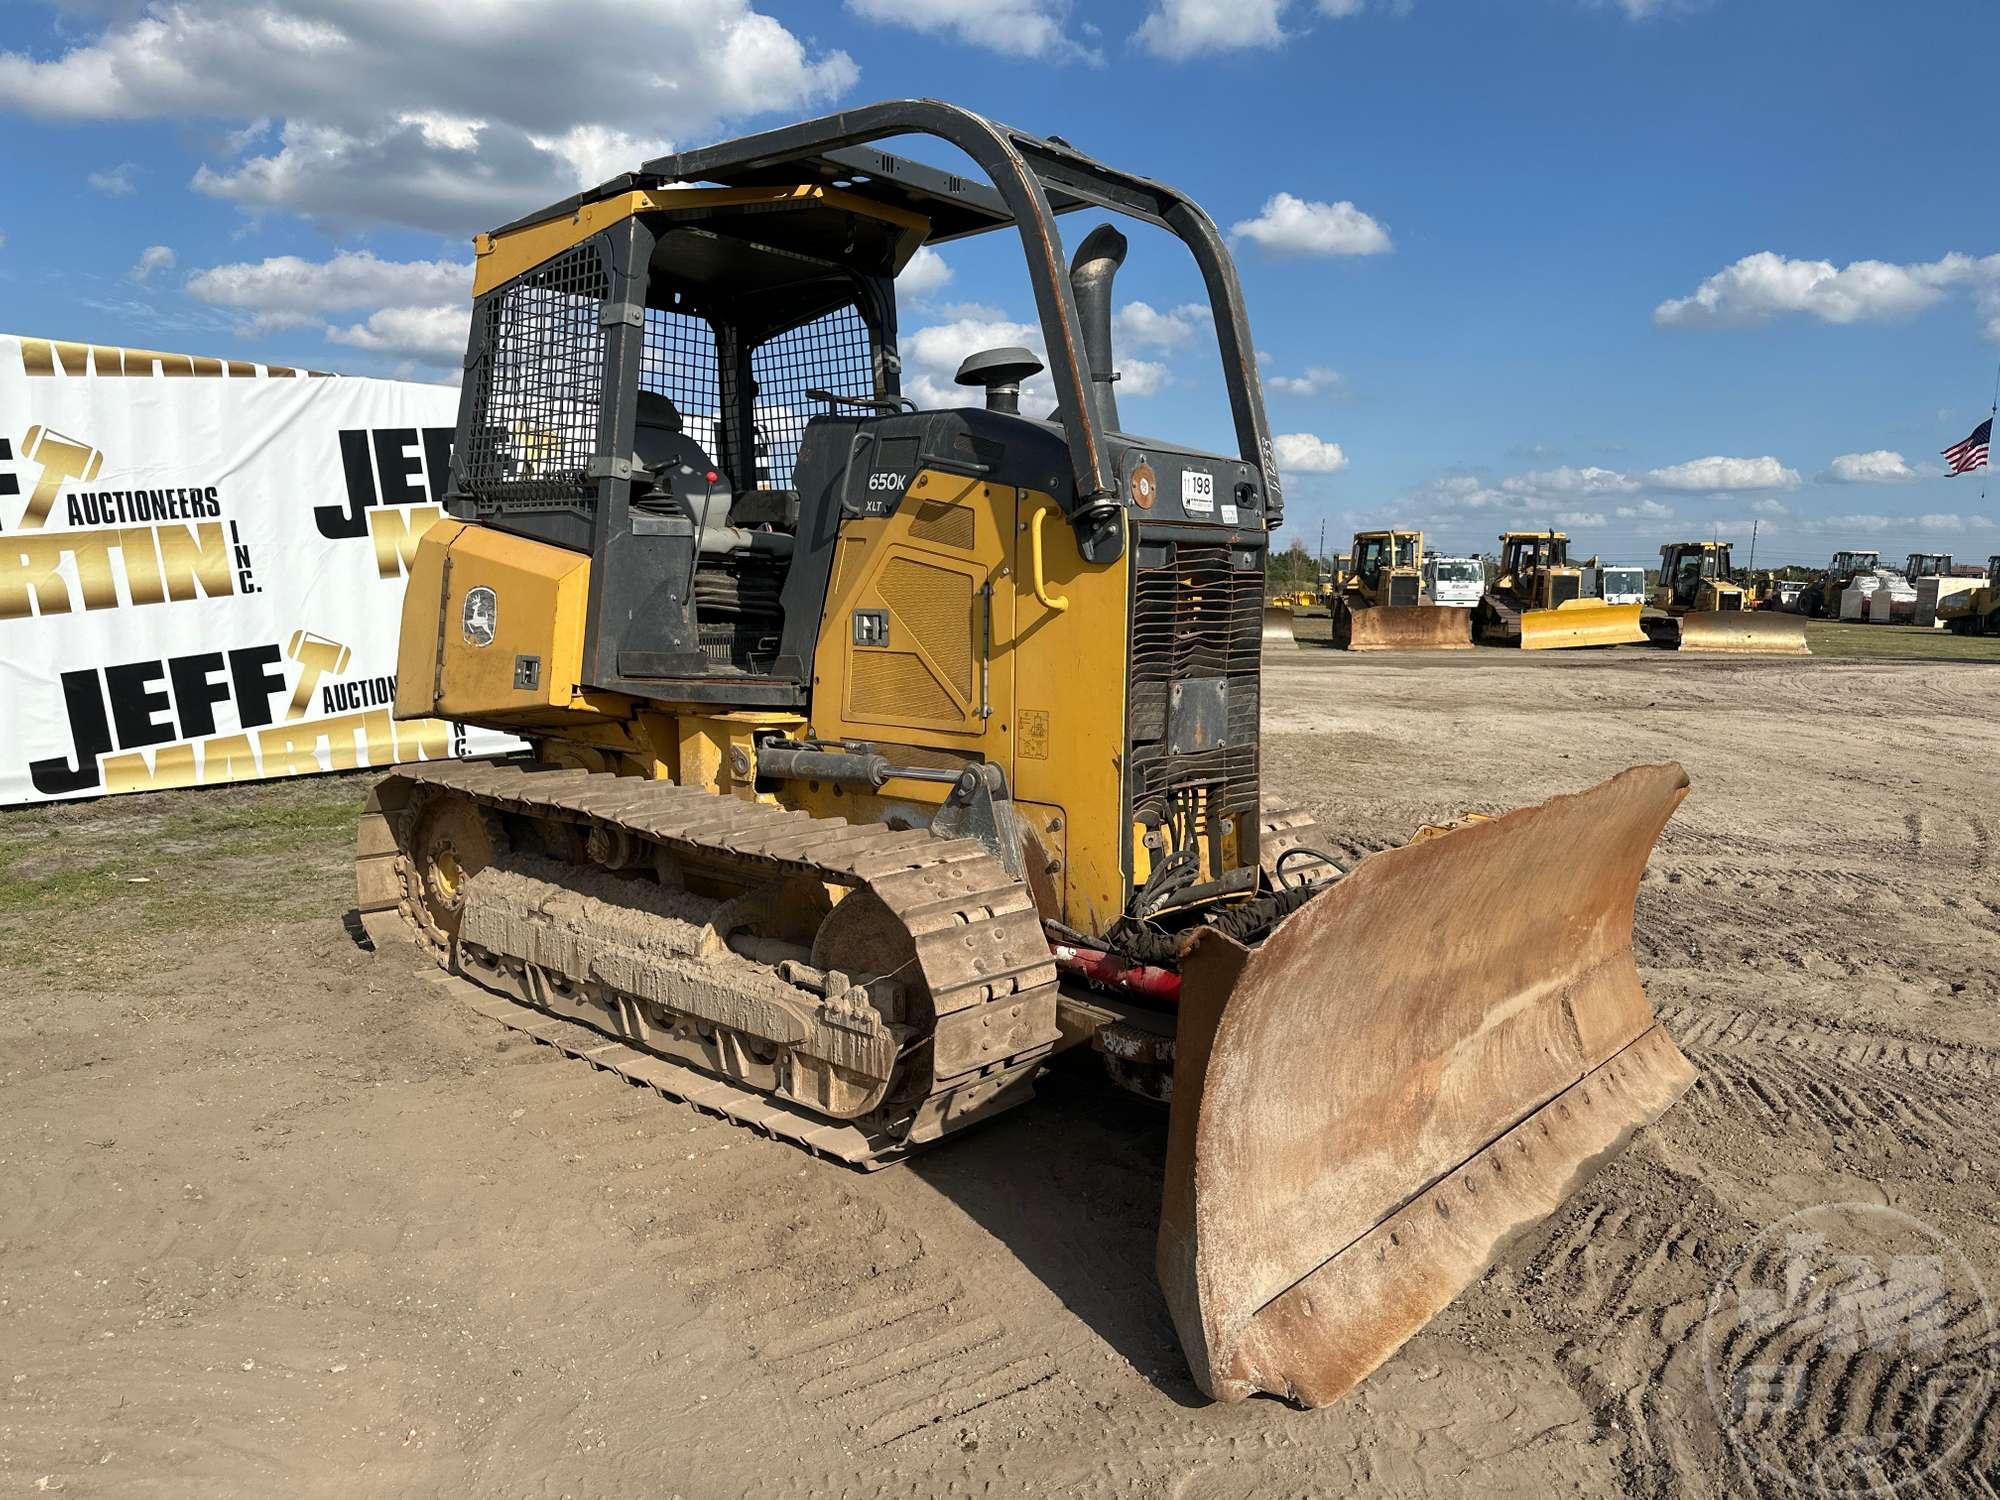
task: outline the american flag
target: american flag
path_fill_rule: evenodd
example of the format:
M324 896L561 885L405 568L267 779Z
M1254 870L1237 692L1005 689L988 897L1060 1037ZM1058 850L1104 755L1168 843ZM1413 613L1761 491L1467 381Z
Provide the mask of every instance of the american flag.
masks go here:
M1943 452L1949 475L1956 475L1988 467L1989 451L1993 420L1990 416L1983 422L1964 440Z

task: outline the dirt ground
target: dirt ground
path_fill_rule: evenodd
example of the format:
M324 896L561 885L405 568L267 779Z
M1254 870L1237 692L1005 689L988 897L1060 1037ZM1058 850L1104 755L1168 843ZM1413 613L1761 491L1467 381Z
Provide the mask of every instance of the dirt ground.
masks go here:
M1350 852L1396 844L1424 821L1533 801L1643 761L1682 761L1694 791L1661 840L1639 897L1637 953L1651 996L1702 1075L1695 1090L1344 1403L1324 1411L1204 1404L1188 1380L1150 1270L1165 1119L1077 1068L1057 1071L1034 1104L902 1167L863 1176L663 1101L470 1016L410 953L366 953L341 923L359 777L0 814L0 1269L0 1492L84 1495L1006 1495L1470 1495L1783 1493L1823 1438L1914 1407L1908 1376L1835 1338L1801 1350L1807 1390L1759 1468L1720 1428L1696 1327L1739 1251L1792 1211L1840 1201L1890 1205L1944 1234L2000 1293L1995 1083L2000 1074L2000 669L1992 665L1688 660L1649 652L1363 659L1303 648L1268 665L1266 783L1304 802ZM2000 1477L2000 1409L1985 1386L1948 1461L1904 1493L1993 1495Z

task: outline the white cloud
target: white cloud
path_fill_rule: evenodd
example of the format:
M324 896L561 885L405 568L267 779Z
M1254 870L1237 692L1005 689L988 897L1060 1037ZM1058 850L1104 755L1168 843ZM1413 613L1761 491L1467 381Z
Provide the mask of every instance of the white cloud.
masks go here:
M1601 527L1607 524L1607 517L1601 512L1595 512L1570 510L1557 512L1553 518L1553 524L1563 527Z
M1615 514L1619 519L1632 520L1661 521L1671 519L1675 513L1672 507L1654 500L1644 499L1633 503L1616 507Z
M1039 325L1014 321L1001 309L977 303L946 304L933 310L942 320L903 334L899 351L904 363L903 392L924 408L981 405L985 395L979 386L959 386L953 377L965 356L984 349L1008 346L1027 347L1046 367L1047 357ZM1118 360L1120 378L1115 388L1119 397L1147 398L1173 382L1170 368L1162 363L1121 354ZM1023 383L1020 407L1025 415L1040 417L1054 409L1057 400L1052 382L1045 372Z
M1012 56L1062 61L1068 60L1101 61L1099 54L1067 35L1065 24L1070 7L1068 0L847 0L847 10L866 20L904 26L927 35L946 36L961 43Z
M1791 515L1790 508L1783 502L1774 498L1767 497L1750 502L1749 509L1759 517L1781 518Z
M1630 493L1641 488L1640 481L1619 471L1597 467L1560 466L1552 469L1532 471L1500 481L1502 490L1527 497L1566 496L1587 496Z
M1840 483L1910 483L1923 477L1909 465L1900 453L1890 450L1874 450L1837 456L1830 461L1827 471L1819 477L1825 481Z
M1936 304L1955 288L1969 288L1973 292L1989 338L2000 340L2000 253L1980 258L1954 252L1931 262L1902 264L1863 259L1838 268L1832 262L1792 259L1767 251L1746 256L1706 279L1691 295L1662 302L1654 311L1654 322L1663 327L1714 328L1757 324L1783 314L1806 315L1836 325L1904 319Z
M965 356L983 349L1008 346L1028 347L1046 367L1047 360L1039 326L1011 321L1000 309L968 304L945 309L949 320L920 328L902 337L899 350L904 363L903 392L923 408L981 406L985 395L978 386L958 386L953 377ZM1055 405L1053 386L1045 373L1023 383L1022 412L1034 416L1044 415Z
M1145 301L1133 301L1117 309L1113 319L1114 347L1118 349L1139 348L1170 350L1187 344L1198 330L1209 326L1209 309L1199 304L1182 304L1166 312L1158 311Z
M1341 389L1344 383L1343 378L1334 370L1320 366L1310 366L1302 374L1295 376L1268 376L1263 383L1267 389L1288 396L1309 398L1332 393Z
M175 253L170 247L163 245L153 245L144 249L127 275L128 279L136 283L146 283L154 272L172 269L176 263Z
M324 262L311 262L297 256L279 256L256 262L221 265L195 273L187 283L188 292L202 302L247 313L265 328L314 321L326 313L392 305L439 305L458 301L469 304L473 267L445 260L400 262L384 260L365 250L340 252Z
M1741 458L1712 456L1648 471L1644 478L1653 487L1669 490L1723 492L1798 488L1800 475L1773 457Z
M1235 223L1230 234L1250 239L1262 247L1276 253L1323 256L1368 255L1389 252L1393 247L1387 228L1349 201L1327 203L1305 200L1281 191L1270 197L1257 217Z
M470 307L441 306L437 307L390 307L373 312L364 322L345 327L329 327L325 335L330 342L371 352L395 355L421 364L444 367L460 364L466 348Z
M953 270L943 257L926 244L919 248L896 279L898 297L904 299L921 299L943 289L953 278Z
M1289 0L1158 0L1133 37L1143 50L1169 60L1180 61L1215 52L1276 46L1286 35L1279 23Z
M1305 0L1157 0L1132 39L1141 49L1171 61L1184 61L1218 52L1275 47L1293 35L1280 23L1303 5ZM1316 0L1311 12L1328 19L1348 19L1368 9L1370 0ZM1413 0L1385 0L1384 8L1395 14L1406 14Z
M1311 433L1301 432L1274 435L1273 442L1280 472L1317 473L1335 473L1347 468L1349 461L1339 443L1325 440Z
M1472 474L1458 473L1442 475L1406 493L1402 500L1418 519L1428 522L1460 518L1466 513L1521 508L1522 497L1492 486L1483 479Z
M338 221L380 220L455 233L492 224L628 167L677 136L714 132L720 123L766 114L790 114L836 99L855 83L859 69L844 51L810 52L800 38L745 0L567 0L560 13L526 3L470 8L447 0L364 6L351 0L291 0L281 9L260 0L179 0L173 4L92 6L98 25L51 59L0 51L0 108L52 120L282 120L276 147L249 157L262 133L244 131L227 159L203 165L195 187L252 209L279 209ZM615 87L607 85L607 38L622 58L654 61L619 71ZM634 138L625 129L635 119L658 135Z
M199 301L243 315L239 331L250 336L286 328L320 327L330 342L437 367L457 366L466 347L472 267L443 260L401 262L382 260L369 251L343 251L320 263L292 255L208 268L188 278L187 291ZM364 319L343 326L332 321L332 314L364 312Z
M1146 360L1121 356L1119 360L1119 379L1115 389L1119 396L1147 397L1173 382L1171 372L1165 364Z
M132 195L136 190L136 175L139 169L135 163L127 162L115 166L91 172L86 177L86 182L93 190L106 197L123 197ZM0 61L4 61L4 55L0 55Z

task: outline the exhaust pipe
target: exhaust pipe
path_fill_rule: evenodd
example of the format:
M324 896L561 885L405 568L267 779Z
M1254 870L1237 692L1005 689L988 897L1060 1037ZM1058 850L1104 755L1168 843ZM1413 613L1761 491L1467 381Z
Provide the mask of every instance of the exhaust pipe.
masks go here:
M1090 377L1103 427L1108 431L1119 431L1119 417L1114 389L1118 375L1114 366L1111 331L1113 282L1129 248L1125 235L1109 223L1098 226L1080 244L1071 263L1070 280L1085 345Z

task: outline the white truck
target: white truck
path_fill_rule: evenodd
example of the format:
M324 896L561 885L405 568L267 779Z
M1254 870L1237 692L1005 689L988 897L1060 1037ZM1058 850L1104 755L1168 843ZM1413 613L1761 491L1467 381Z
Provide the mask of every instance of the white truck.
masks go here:
M1646 582L1646 569L1639 565L1596 565L1583 568L1582 592L1585 597L1597 597L1607 604L1620 605L1647 603Z
M1424 603L1449 607L1476 608L1485 592L1485 570L1481 559L1474 557L1450 557L1428 552L1422 561Z

